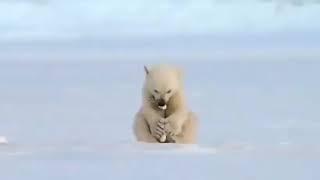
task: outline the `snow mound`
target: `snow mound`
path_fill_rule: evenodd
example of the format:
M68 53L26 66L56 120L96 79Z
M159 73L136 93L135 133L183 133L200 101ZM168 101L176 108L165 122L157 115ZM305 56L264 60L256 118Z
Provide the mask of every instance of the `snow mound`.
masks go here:
M68 144L60 145L56 144L46 145L23 145L21 144L9 145L4 148L0 148L0 155L21 156L32 156L41 154L45 155L66 153L87 155L98 154L111 154L116 155L131 154L135 154L166 155L210 155L215 154L219 151L214 147L205 147L201 145L170 144L150 143L116 143L114 144L86 144L80 145Z
M170 154L214 154L218 151L215 148L211 147L206 147L201 145L193 144L167 144L139 143L132 143L134 144L130 144L122 145L126 147L120 149L126 150L130 149L131 152L151 153Z

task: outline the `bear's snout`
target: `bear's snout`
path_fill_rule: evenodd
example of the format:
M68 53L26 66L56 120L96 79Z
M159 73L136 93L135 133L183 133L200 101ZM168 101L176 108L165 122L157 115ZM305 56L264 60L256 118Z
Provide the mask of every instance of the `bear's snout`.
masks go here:
M166 105L166 103L164 99L159 99L158 104L159 107L162 107Z

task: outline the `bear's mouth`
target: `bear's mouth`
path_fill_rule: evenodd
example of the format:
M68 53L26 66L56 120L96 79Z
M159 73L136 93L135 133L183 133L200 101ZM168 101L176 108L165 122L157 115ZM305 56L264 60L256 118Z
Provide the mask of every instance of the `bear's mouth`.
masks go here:
M161 110L166 110L168 107L167 102L163 99L156 99L155 96L151 95L150 97L151 101L150 101L153 105L155 107Z
M167 105L166 104L162 106L159 106L158 104L158 108L162 110L166 110L167 109Z
M157 105L159 109L166 110L167 108L167 104L165 100L161 98L162 99L157 100Z

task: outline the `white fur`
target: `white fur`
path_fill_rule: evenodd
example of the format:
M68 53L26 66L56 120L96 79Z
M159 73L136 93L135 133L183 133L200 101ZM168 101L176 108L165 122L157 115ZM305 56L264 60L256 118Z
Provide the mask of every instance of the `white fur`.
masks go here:
M145 67L146 75L145 82L143 88L142 101L142 105L138 113L136 114L134 124L134 133L138 141L149 142L164 142L168 135L178 143L195 143L197 134L198 122L195 114L188 109L184 93L182 72L175 67L167 65L160 65L149 68L151 69ZM168 104L166 111L169 111L169 116L165 118L162 116L163 110L153 103L152 99L157 100L161 98L164 99Z

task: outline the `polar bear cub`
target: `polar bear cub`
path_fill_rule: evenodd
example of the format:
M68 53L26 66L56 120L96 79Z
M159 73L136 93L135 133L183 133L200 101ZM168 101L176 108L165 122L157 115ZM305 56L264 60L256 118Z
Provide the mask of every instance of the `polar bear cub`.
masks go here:
M145 81L142 90L142 105L139 111L136 113L134 123L133 130L137 141L153 143L169 143L192 144L196 143L197 139L198 121L196 115L188 109L183 85L183 74L181 70L175 67L168 65L157 65L151 68L144 67L145 73Z

